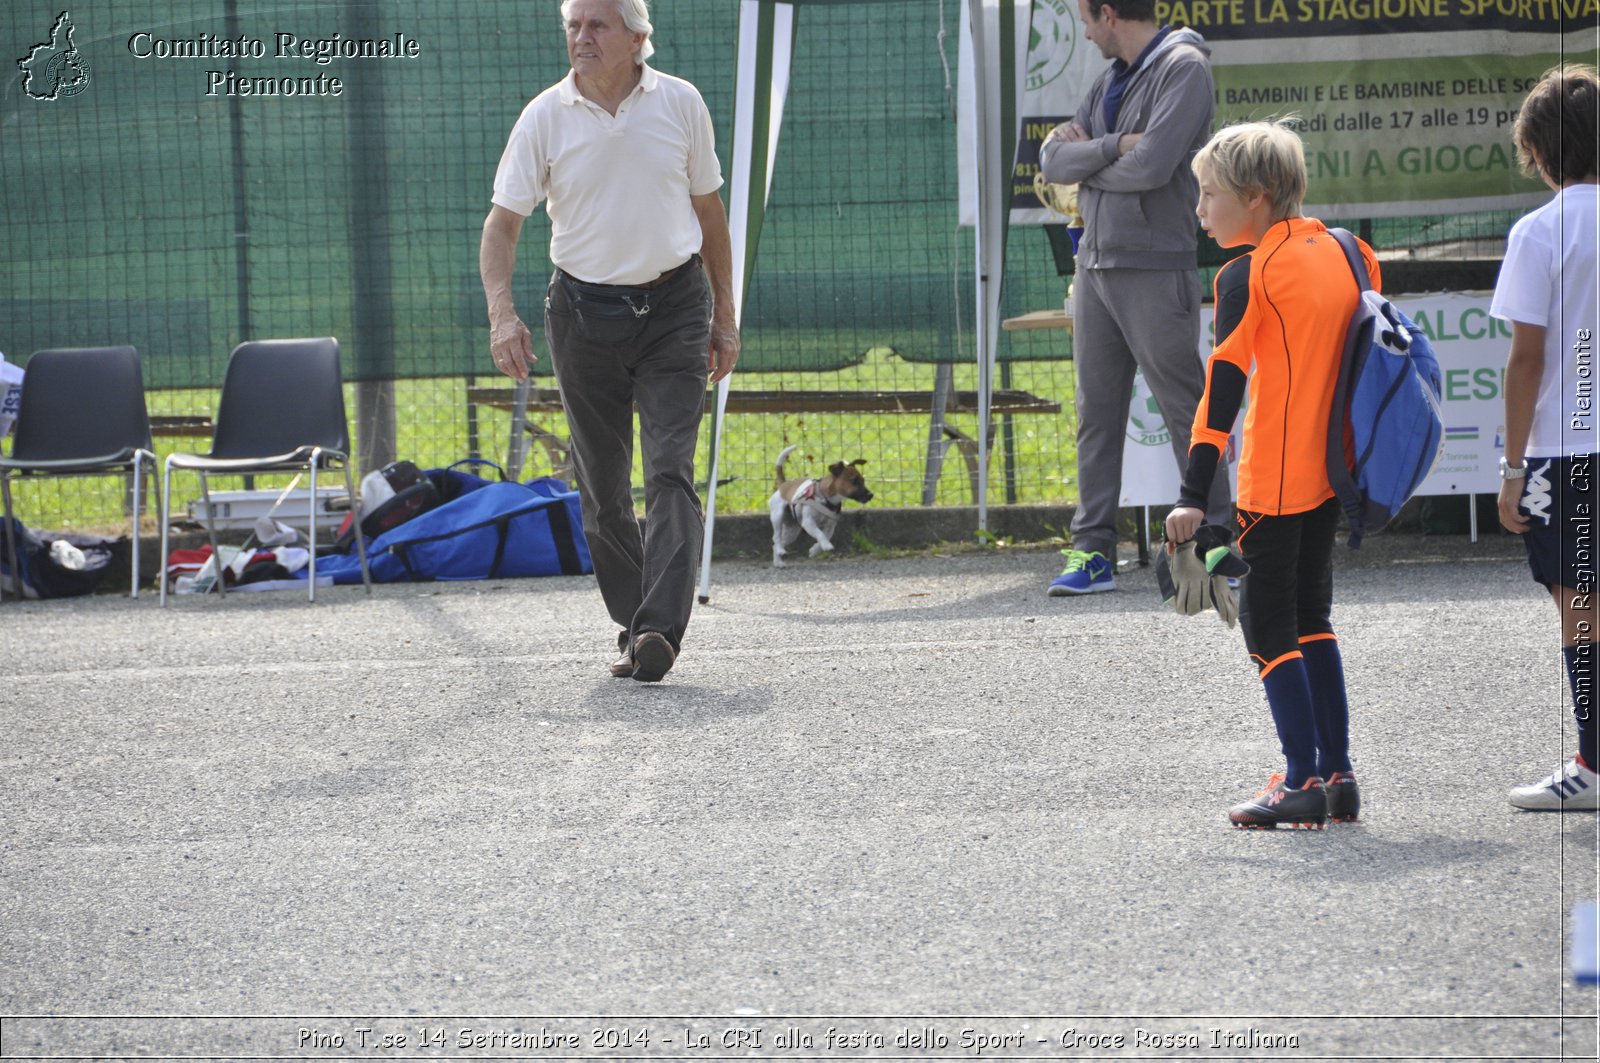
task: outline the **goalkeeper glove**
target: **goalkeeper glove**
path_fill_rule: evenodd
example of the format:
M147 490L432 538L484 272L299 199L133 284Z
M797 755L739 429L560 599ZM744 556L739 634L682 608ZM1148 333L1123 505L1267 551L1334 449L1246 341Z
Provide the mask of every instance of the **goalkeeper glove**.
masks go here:
M1198 557L1193 540L1177 546L1170 555L1164 547L1160 552L1157 562L1157 577L1164 604L1171 604L1178 614L1188 616L1197 614L1212 606L1210 580L1203 561Z
M1191 540L1177 546L1170 555L1163 548L1157 561L1157 578L1164 603L1171 604L1180 615L1194 615L1213 607L1230 628L1236 625L1238 614L1237 596L1228 581L1249 573L1249 565L1228 548L1233 534L1228 527L1220 525L1202 525Z
M1230 628L1235 626L1239 612L1237 596L1229 581L1240 579L1249 573L1250 568L1243 558L1229 548L1234 535L1232 529L1226 525L1206 524L1198 528L1192 541L1198 559L1202 559L1205 572L1209 577L1209 589L1218 614Z

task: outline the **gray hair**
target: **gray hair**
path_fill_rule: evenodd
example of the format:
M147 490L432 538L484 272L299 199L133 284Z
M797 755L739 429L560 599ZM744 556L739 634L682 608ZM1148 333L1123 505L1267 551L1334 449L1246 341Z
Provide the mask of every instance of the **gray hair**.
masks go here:
M645 34L645 39L640 48L639 57L641 61L647 60L654 54L655 48L651 38L653 27L649 19L647 0L614 0L618 14L622 17L626 29L631 32ZM570 10L574 0L561 0L560 11L563 24L570 18Z

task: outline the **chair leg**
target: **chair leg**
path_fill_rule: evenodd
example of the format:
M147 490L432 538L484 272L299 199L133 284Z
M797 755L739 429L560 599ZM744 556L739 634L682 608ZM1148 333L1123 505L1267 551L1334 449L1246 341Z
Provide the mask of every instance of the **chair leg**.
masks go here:
M159 487L158 467L156 454L152 451L146 453L146 474L148 478L144 503L145 509L154 508L159 512L160 508L159 497L155 493ZM161 557L158 561L158 576L164 576L165 559Z
M215 530L214 513L209 493L208 477L203 470L199 473L209 541L212 548L212 562L216 570L215 584L218 590L219 596L225 597L226 591L219 545Z
M133 524L131 538L131 598L137 599L139 594L141 494L144 473L142 453L136 453L133 460L132 517Z
M0 499L3 499L3 508L5 525L4 534L7 552L7 560L11 577L15 582L17 599L22 600L27 597L23 589L23 580L19 569L13 517L13 507L8 473L0 472ZM4 596L4 581L0 579L0 601Z
M359 562L366 594L371 596L372 590L366 546L360 519L360 511L356 504L356 493L351 464L347 459L344 468L348 496L351 501L352 526L355 533Z
M507 478L516 481L520 481L522 468L527 457L528 443L524 430L527 422L527 407L531 390L531 377L520 381L515 385L507 458Z
M315 602L316 580L317 533L317 473L321 458L320 451L313 451L309 468L309 491L310 495L308 533L309 556L308 569L308 602Z
M166 572L168 552L170 514L169 510L171 494L170 483L172 469L170 459L163 465L163 488L158 500L160 519L159 539L160 543L158 561L159 603L164 609L167 599L167 579Z

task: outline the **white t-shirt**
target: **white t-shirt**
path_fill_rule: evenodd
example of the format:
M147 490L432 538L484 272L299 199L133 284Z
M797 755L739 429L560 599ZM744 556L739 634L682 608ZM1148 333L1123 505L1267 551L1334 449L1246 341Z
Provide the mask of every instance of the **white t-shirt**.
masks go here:
M555 265L583 281L607 284L642 284L681 264L701 249L702 234L689 197L714 192L723 185L709 111L694 85L641 64L641 81L613 115L578 91L573 73L529 102L512 130L495 176L493 203L526 217L543 201L552 222L550 257Z
M1600 274L1597 270L1600 186L1580 183L1561 190L1551 202L1520 219L1512 228L1489 311L1495 318L1546 328L1545 358L1526 455L1541 458L1600 453L1600 407L1597 403L1600 370L1595 351L1596 333L1600 328Z

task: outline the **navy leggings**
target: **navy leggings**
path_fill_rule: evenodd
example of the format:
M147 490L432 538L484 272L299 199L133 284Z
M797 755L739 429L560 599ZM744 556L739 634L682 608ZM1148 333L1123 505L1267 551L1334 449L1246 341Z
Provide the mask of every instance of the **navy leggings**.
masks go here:
M1239 548L1252 569L1241 585L1240 620L1247 648L1261 675L1289 656L1299 656L1302 642L1334 637L1331 622L1332 590L1332 556L1340 509L1332 497L1313 510L1295 514L1269 515L1240 510L1237 514Z

